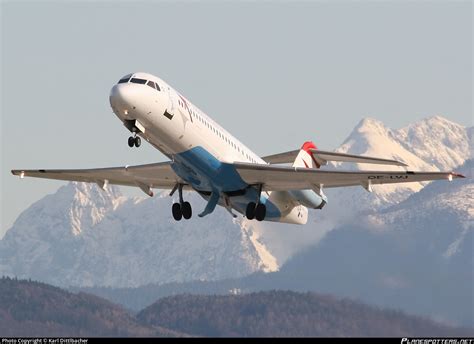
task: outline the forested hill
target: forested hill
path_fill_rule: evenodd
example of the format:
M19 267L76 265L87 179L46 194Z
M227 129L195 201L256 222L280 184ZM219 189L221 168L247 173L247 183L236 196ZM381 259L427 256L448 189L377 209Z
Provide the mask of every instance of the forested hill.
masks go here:
M473 330L454 329L420 317L410 316L398 311L383 310L352 301L313 293L299 293L288 291L270 291L241 295L209 296L181 295L164 298L140 312L137 316L142 323L151 325L159 324L168 328L200 336L362 336L449 336L472 335Z
M136 318L128 313L122 308L96 296L84 293L74 294L43 283L5 278L1 278L0 283L0 334L5 337L12 336L26 337L31 336L102 336L116 337L131 336L180 336L180 334L157 326L141 325Z
M206 296L183 294L161 299L135 315L128 312L121 307L99 297L84 293L72 293L43 283L7 278L1 278L0 283L0 335L5 336L44 336L125 337L226 336L268 336L394 336L398 337L425 336L433 337L442 336L466 337L474 335L474 330L454 328L438 324L430 320L412 316L396 311L378 309L356 302L331 296L312 293L301 293L286 291L271 291L240 295Z

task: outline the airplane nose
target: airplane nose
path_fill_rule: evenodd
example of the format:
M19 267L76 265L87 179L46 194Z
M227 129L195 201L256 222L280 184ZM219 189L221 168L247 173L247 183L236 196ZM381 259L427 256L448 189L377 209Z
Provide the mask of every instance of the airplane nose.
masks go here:
M113 86L110 92L110 100L112 100L117 96L118 90L118 84Z
M133 100L133 95L130 88L130 84L117 84L112 87L109 98L110 104L114 111L126 116L130 110L136 109Z

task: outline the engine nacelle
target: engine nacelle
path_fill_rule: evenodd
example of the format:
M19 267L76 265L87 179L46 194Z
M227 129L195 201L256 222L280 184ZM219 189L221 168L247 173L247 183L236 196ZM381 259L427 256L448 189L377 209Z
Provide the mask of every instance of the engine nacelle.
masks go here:
M292 190L288 192L294 200L303 205L309 208L314 209L322 209L327 202L327 200L325 196L322 197L312 190Z

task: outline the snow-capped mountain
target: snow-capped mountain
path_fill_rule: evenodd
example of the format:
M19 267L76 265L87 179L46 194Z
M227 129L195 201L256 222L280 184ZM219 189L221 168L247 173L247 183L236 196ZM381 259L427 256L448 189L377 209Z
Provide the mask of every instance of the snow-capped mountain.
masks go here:
M158 195L153 198L125 198L115 186L104 191L94 184L72 182L60 188L55 194L44 197L22 213L0 243L0 274L12 275L40 280L63 286L116 286L129 287L152 283L181 282L191 280L213 280L246 275L258 270L273 271L278 268L275 258L258 241L258 237L249 226L243 228L222 209L218 209L212 218L202 219L194 218L189 221L176 223L170 215L171 198ZM198 195L186 194L197 210L205 205Z
M367 118L361 120L341 146L335 151L352 154L357 154L395 159L404 162L408 165L407 170L414 171L420 170L427 171L449 171L462 164L470 157L472 130L439 116L433 116L411 124L406 127L397 130L388 128L381 122L375 119ZM335 190L333 198L344 203L346 207L353 208L357 211L364 210L378 209L398 203L406 199L412 194L419 191L428 183L412 183L377 186L373 186L373 193L369 195L360 188L352 188ZM406 170L402 167L392 166L382 166L370 164L340 164L332 164L338 168L368 170Z
M388 128L380 121L370 118L364 118L353 130L349 136L336 151L379 156L390 157L407 163L409 169L419 169L432 167L433 170L449 170L461 165L470 157L470 141L472 137L473 127L468 128L439 116L432 116L424 119L397 130ZM366 164L359 164L366 168L374 167L374 165Z

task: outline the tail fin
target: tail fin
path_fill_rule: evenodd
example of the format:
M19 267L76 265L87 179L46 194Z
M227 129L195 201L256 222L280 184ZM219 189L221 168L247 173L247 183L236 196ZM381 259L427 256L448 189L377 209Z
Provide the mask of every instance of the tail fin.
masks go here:
M327 198L322 191L322 185L314 186L311 190L290 190L288 191L292 198L302 205L314 209L322 209L327 202ZM293 167L313 168L320 168L320 164L318 162L314 157L311 150L317 150L317 148L313 142L308 141L303 144L294 162L293 163Z
M320 168L320 164L315 160L311 152L311 149L317 149L317 148L313 142L309 141L306 141L302 146L296 158L293 163L293 167L317 168Z

